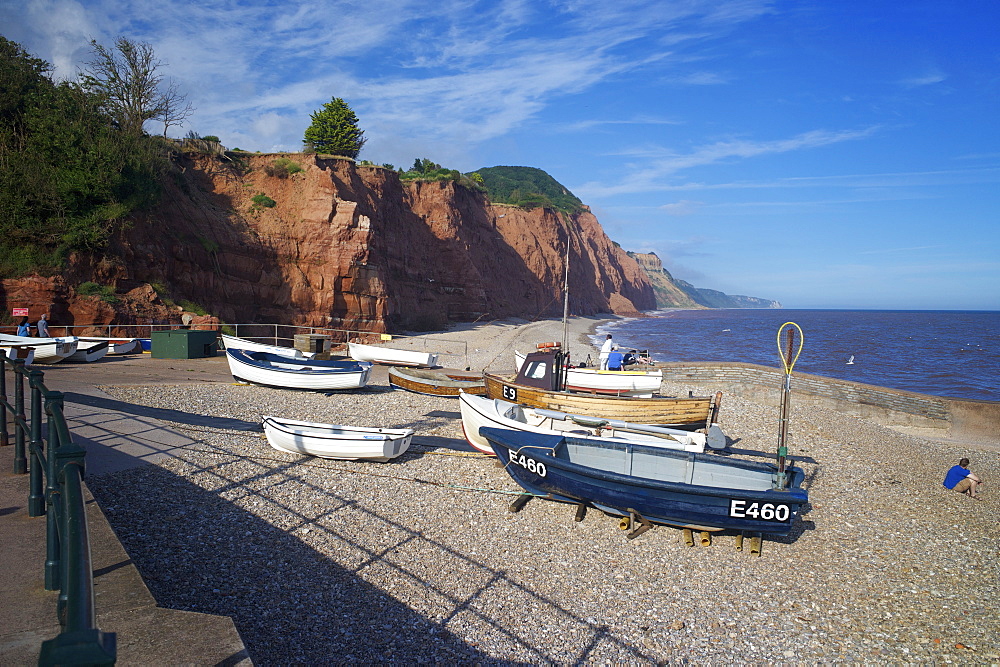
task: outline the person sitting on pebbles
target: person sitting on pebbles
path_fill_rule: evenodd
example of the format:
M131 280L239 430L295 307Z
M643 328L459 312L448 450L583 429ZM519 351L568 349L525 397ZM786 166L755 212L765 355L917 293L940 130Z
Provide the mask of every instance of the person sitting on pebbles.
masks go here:
M970 462L968 458L962 458L957 465L953 466L947 473L943 483L944 487L969 496L978 500L978 487L983 484L982 480L968 468Z

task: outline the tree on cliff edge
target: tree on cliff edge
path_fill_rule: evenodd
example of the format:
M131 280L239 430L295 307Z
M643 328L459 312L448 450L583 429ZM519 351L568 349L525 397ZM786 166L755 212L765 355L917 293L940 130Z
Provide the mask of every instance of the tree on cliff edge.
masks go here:
M365 142L364 133L358 126L358 118L342 98L334 98L328 103L324 104L322 108L311 115L312 122L305 132L303 143L308 151L356 158Z

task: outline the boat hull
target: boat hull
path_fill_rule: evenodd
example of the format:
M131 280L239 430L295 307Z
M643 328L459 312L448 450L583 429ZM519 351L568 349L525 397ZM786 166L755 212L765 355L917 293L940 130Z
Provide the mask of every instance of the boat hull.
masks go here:
M603 425L585 426L571 419L561 419L507 402L463 393L459 398L464 433L467 441L477 451L493 455L494 449L478 430L483 427L499 427L527 433L560 434L569 433L581 437L615 438L638 441L649 445L694 452L704 452L706 443L706 435L677 430L671 434L667 434L671 429L660 429L662 437L650 434L657 429L647 429L646 434L626 430L630 425L619 423L620 428L602 419ZM507 415L516 412L520 420Z
M92 337L80 337L81 342L108 342L108 355L120 355L141 352L141 347L140 340L136 338L114 338Z
M274 387L310 390L346 390L360 388L366 386L370 376L371 364L360 362L327 361L299 359L261 352L227 349L227 358L231 372L235 379Z
M23 361L25 365L30 365L33 363L35 352L34 348L26 346L0 346L0 350L8 360L19 360Z
M662 380L662 370L627 370L615 371L592 368L580 368L570 367L565 369L565 389L571 391L593 393L614 396L627 396L650 397L659 392ZM520 370L527 356L515 351L515 365Z
M273 354L301 359L312 358L313 355L304 353L298 349L260 343L222 334L221 335L225 349L237 349L266 352Z
M650 522L701 530L731 530L788 535L802 506L809 501L807 492L801 488L805 473L799 468L787 468L789 484L785 490L773 490L777 469L775 465L657 448L631 442L519 433L505 429L485 427L481 431L512 478L529 493L558 501L592 506L619 517L637 514Z
M485 373L484 377L487 397L571 414L591 415L633 423L642 424L675 425L686 429L705 428L711 425L713 413L719 397L695 397L691 398L607 396L575 392L551 391L516 383L502 376Z
M369 428L315 423L269 417L263 417L263 427L269 444L276 450L331 459L388 461L403 454L410 446L414 432L410 429Z
M390 348L349 342L348 345L350 357L358 361L365 361L378 364L425 368L436 366L438 355L431 353Z
M91 363L100 360L109 353L109 343L105 341L95 342L81 339L78 344L77 350L71 355L66 358L66 362L87 363Z
M473 374L471 372L452 369L414 369L393 367L389 369L388 373L390 385L405 390L422 394L457 398L462 391L476 395L483 395L487 392L482 376Z
M33 364L52 364L62 361L77 351L78 337L36 338L0 334L0 344L27 345L35 349Z

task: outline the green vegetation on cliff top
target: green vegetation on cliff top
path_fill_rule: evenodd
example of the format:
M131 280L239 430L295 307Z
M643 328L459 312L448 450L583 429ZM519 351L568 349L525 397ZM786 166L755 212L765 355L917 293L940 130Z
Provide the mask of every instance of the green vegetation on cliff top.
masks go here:
M525 208L550 208L570 214L578 213L584 209L582 201L566 188L544 171L538 168L518 166L496 166L477 170L487 190L489 198L495 203L505 203Z
M43 273L57 272L72 251L101 252L131 211L149 206L159 195L159 177L164 165L162 142L157 138L125 133L105 111L105 99L73 83L54 83L50 77L51 65L33 57L15 43L0 36L0 276L12 277L36 271Z

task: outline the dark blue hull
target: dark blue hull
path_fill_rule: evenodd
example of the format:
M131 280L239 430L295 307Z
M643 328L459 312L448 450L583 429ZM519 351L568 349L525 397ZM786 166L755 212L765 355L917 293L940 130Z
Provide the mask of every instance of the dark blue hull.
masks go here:
M718 455L683 452L634 443L605 440L582 440L571 436L532 434L484 426L480 431L514 480L528 492L558 501L587 504L613 514L624 515L635 512L651 522L705 530L733 530L783 535L789 533L801 506L808 501L807 492L801 488L805 473L799 468L787 468L788 484L784 491L772 489L777 469L773 464L722 458Z

